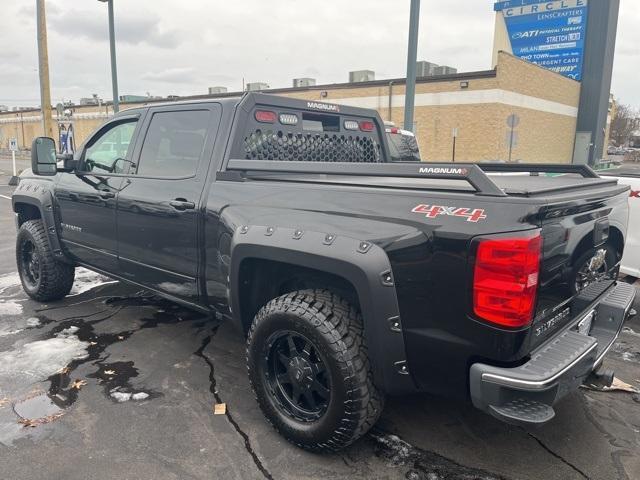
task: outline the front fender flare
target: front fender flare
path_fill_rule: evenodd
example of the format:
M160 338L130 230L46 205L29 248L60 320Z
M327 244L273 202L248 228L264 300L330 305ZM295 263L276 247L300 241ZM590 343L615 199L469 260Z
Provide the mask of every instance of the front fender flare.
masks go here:
M50 189L46 187L39 182L31 182L27 180L21 180L18 186L12 196L12 207L14 212L18 213L20 204L24 204L36 207L39 211L47 233L47 237L52 251L57 259L64 261L66 259L61 244L54 211L54 200Z
M234 321L241 323L239 291L240 267L243 261L250 258L281 262L313 269L342 277L353 285L359 298L369 356L376 384L389 394L397 394L415 391L415 385L409 373L396 293L390 263L385 251L372 243L337 234L253 225L237 227L233 236L230 251L231 255L229 284L230 288L230 303Z

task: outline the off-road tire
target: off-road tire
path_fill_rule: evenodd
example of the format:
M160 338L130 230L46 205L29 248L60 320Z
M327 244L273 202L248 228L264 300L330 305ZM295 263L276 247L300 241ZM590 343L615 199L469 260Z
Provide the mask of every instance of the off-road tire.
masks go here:
M19 229L16 242L16 260L21 281L24 291L33 299L40 302L47 302L61 299L69 293L73 285L75 272L74 266L59 261L55 259L47 237L47 231L41 219L25 221ZM30 281L27 275L21 257L27 241L33 245L39 260L39 278L35 281Z
M363 333L362 319L359 312L348 302L331 291L323 289L293 291L270 301L255 316L247 340L247 363L249 378L259 405L270 423L288 440L299 447L313 451L337 451L353 443L373 426L381 414L384 404L384 395L374 384ZM303 422L293 418L279 405L270 389L267 374L268 339L284 330L302 335L311 341L324 358L331 380L330 398L324 414L316 420Z

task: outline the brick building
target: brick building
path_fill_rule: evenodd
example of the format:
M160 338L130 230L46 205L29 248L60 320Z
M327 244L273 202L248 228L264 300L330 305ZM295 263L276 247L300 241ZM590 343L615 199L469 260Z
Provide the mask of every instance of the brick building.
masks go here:
M415 130L424 161L451 161L453 152L453 131L457 131L455 161L505 161L568 163L572 160L580 91L580 83L502 52L498 52L494 70L446 75L419 77L416 84ZM377 109L384 120L391 120L401 127L404 114L405 78L291 88L269 89L269 93L310 100L372 108ZM33 138L42 133L40 111L0 112L0 148L6 148L10 137L16 137L21 148L28 148ZM77 146L101 123L112 115L111 105L71 107ZM239 91L220 94L186 97L192 99L240 95ZM125 109L140 105L139 103L123 103L120 108Z

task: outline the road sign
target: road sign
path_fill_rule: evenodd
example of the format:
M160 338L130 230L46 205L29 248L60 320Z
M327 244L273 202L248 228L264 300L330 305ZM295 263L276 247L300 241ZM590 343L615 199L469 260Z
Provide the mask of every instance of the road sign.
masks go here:
M512 128L513 128L517 127L520 121L520 117L516 114L512 114L507 117L507 125Z
M9 185L14 186L18 184L18 179L16 165L16 153L18 150L18 145L17 138L9 138L9 148L11 152L12 156L12 171L13 175L9 180Z

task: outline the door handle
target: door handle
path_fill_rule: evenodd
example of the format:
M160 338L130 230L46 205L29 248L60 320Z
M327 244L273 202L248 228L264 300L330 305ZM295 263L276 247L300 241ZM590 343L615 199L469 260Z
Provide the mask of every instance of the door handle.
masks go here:
M181 210L194 209L195 207L195 203L182 198L178 198L169 202L170 205L177 210Z
M111 191L100 191L99 194L100 197L104 199L114 198L115 197L115 193Z

